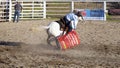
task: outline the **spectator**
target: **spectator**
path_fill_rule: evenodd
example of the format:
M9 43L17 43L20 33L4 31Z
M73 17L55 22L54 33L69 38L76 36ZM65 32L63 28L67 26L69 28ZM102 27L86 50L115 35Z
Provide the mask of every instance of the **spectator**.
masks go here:
M21 10L22 12L22 7L20 3L18 2L17 1L14 7L14 11L15 9L14 15L13 22L17 21L18 23L20 14Z

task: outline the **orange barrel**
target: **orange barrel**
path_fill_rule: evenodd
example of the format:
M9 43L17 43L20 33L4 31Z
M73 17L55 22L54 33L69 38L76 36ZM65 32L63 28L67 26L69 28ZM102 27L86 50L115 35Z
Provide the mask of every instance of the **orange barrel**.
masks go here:
M80 45L80 40L75 30L73 30L66 35L61 36L57 38L61 49L64 50L78 45L79 43Z

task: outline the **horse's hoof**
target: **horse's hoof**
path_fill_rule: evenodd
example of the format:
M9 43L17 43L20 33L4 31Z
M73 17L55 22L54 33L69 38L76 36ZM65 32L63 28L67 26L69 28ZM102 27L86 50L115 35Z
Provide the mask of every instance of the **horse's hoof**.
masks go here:
M51 45L50 41L47 40L47 42L50 46Z
M56 40L56 43L57 49L62 50L62 49L58 40Z

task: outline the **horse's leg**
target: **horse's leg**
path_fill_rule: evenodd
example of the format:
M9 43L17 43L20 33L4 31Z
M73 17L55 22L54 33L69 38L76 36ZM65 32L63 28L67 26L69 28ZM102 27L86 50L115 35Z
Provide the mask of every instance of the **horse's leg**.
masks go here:
M55 41L56 43L57 49L61 49L60 44L57 38L58 37L55 37Z
M49 29L46 30L48 36L47 39L47 43L50 44L50 38L51 36L49 32Z
M55 37L49 33L49 29L47 29L47 35L48 33L47 42L48 44L52 45L51 42L55 40Z
M48 36L47 41L48 44L50 44L50 36Z

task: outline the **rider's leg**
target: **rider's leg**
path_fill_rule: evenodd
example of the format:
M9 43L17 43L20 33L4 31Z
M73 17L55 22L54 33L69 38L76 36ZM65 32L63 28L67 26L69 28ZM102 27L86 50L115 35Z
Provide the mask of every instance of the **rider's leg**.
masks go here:
M72 31L72 27L69 23L68 28L68 29L66 33L67 34Z

